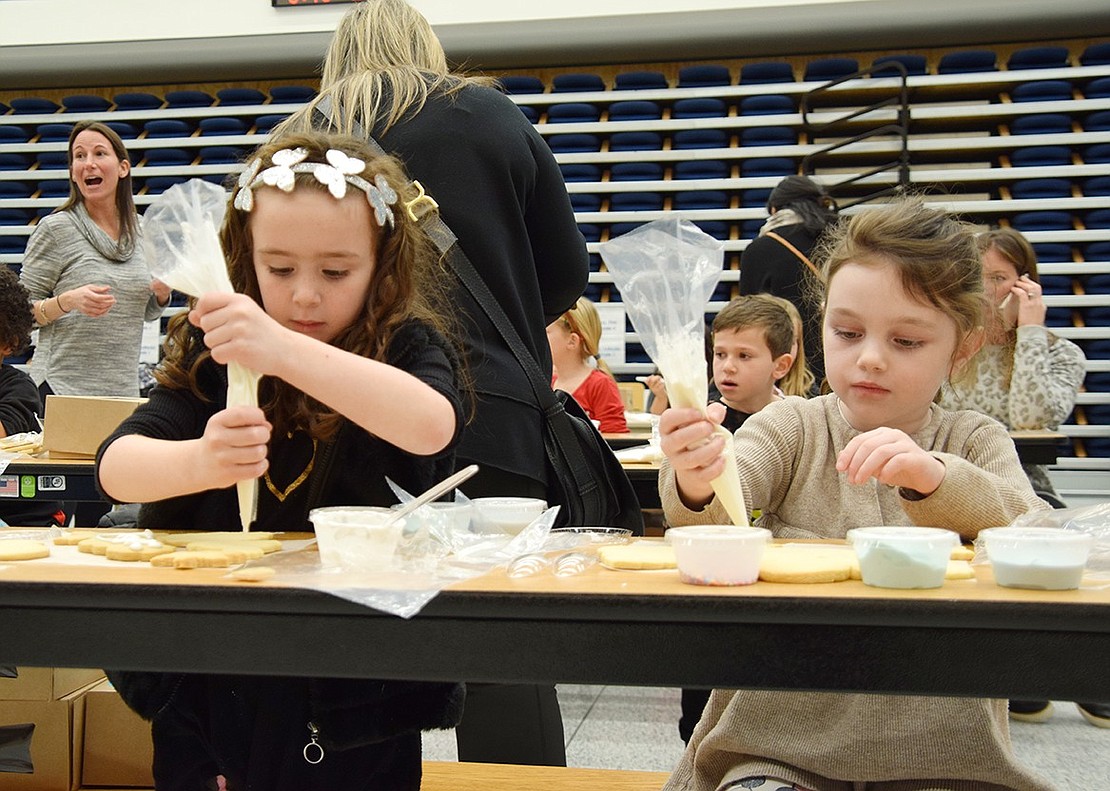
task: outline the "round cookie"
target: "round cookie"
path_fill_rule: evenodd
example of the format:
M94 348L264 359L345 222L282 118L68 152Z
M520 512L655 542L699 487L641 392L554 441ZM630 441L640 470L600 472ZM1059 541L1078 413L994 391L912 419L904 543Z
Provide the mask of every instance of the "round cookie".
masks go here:
M49 557L51 549L43 542L27 539L1 539L0 544L0 562L27 560Z
M853 556L850 551L828 549L800 547L770 547L766 550L760 565L759 579L768 582L810 584L838 582L848 580L851 574Z

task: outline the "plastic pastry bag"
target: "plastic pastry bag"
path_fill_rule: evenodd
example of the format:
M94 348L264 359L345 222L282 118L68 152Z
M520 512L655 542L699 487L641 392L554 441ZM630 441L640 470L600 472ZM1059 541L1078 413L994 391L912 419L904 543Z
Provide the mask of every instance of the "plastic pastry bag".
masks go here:
M211 292L233 292L218 235L227 203L227 195L221 187L199 179L194 179L175 185L154 199L143 217L142 226L145 255L151 274L174 289L195 297ZM260 375L235 362L228 365L227 406L258 406L257 388ZM257 501L257 478L237 483L240 518L244 532L248 530L256 515Z
M628 233L601 244L599 250L620 292L627 314L639 336L639 340L664 377L669 402L674 406L695 408L706 414L708 389L704 352L704 315L711 295L720 277L723 264L723 244L706 234L689 221L674 217L667 217L644 225ZM748 525L748 514L736 466L731 433L719 425L716 430L725 438L725 469L712 483L712 488L735 525Z

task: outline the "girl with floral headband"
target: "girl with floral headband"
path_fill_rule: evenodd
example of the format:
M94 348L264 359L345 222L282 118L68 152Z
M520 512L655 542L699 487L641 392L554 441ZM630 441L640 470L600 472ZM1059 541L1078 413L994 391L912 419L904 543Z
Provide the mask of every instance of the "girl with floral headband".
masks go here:
M167 333L166 356L150 398L105 441L98 454L97 477L102 493L112 501L143 502L139 526L175 529L237 530L236 481L261 477L256 531L305 531L309 508L331 505L391 505L396 501L385 481L387 475L408 491L421 491L451 473L455 440L463 421L458 358L438 295L438 258L405 209L409 183L394 158L374 155L361 140L301 133L272 140L257 151L234 192L220 236L235 293L203 294ZM159 791L256 788L271 791L419 789L421 773L420 729L452 727L462 710L460 685L366 680L112 673L128 705L152 721L155 783ZM262 374L258 407L226 407L227 364L234 361Z

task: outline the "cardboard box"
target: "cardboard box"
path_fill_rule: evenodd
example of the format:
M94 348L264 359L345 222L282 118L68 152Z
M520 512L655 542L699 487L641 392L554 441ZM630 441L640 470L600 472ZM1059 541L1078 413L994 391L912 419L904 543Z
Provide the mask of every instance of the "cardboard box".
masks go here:
M149 788L153 786L152 766L153 752L150 723L143 720L126 705L109 682L104 681L86 692L84 707L83 750L81 780L82 786L96 787L109 786L114 787Z
M43 445L52 458L93 458L102 441L146 399L136 398L116 398L48 395L46 399Z
M59 700L39 701L0 701L0 740L6 759L0 767L0 787L6 791L70 791L77 788L80 776L84 688Z
M0 700L33 700L44 701L60 699L79 689L87 687L104 679L104 671L99 669L63 668L43 668L0 666Z

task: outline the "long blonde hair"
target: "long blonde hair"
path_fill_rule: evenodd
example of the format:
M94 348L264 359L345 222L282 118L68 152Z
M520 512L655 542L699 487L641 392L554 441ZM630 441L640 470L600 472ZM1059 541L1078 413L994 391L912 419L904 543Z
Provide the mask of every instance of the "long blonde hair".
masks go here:
M376 127L382 134L406 116L418 113L432 94L452 95L469 84L493 85L493 79L455 72L450 69L442 46L426 18L404 0L365 0L353 6L342 18L331 40L323 65L320 91L317 97L275 129L275 133L312 128L313 110L327 98L334 109L332 120L334 128L345 134L353 134L355 121L371 129Z
M611 370L599 353L599 347L602 331L600 317L594 304L587 297L580 297L572 308L564 313L560 320L568 331L579 336L582 342L581 347L583 354L583 358L593 358L599 370L614 378Z

